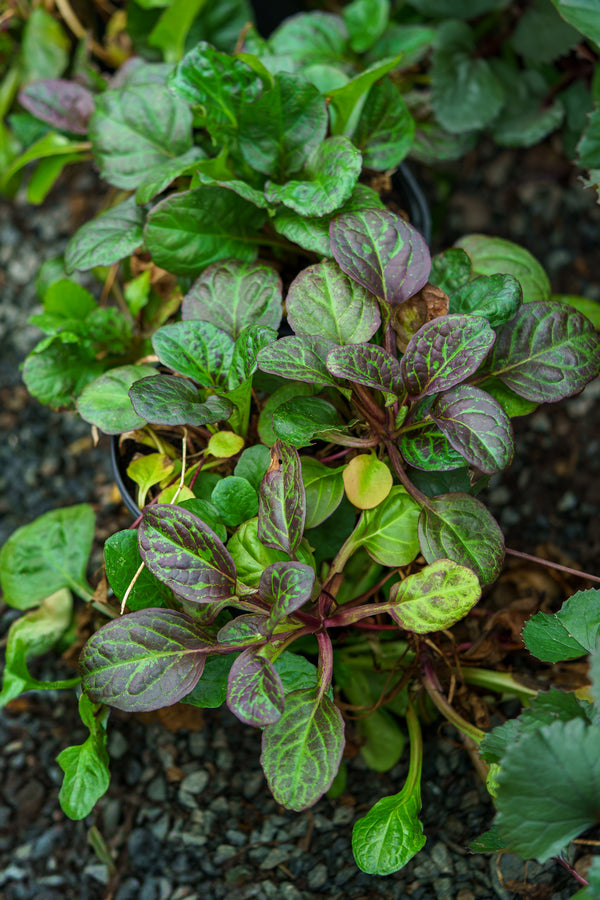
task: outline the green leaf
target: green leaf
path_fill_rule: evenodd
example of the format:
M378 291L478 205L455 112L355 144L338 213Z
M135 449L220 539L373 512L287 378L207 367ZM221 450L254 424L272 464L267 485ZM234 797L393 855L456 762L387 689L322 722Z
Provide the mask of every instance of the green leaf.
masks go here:
M242 107L240 117L239 146L244 159L252 169L282 181L288 176L301 170L311 155L325 139L328 126L327 106L324 99L316 88L302 77L286 73L280 73L275 76L273 88Z
M130 197L79 228L68 244L65 253L65 267L68 274L75 270L86 271L99 266L109 266L130 255L143 243L143 229L145 214L143 209L136 205L135 198Z
M387 78L372 86L362 111L352 140L362 153L363 167L383 171L396 168L408 154L412 146L415 134L415 122L402 96L393 82Z
M429 278L430 283L438 287L450 296L468 282L471 275L471 259L463 248L453 247L433 257L431 271Z
M38 140L24 152L11 161L2 173L0 181L0 187L5 188L14 175L31 162L43 159L58 157L66 158L88 148L87 144L71 140L63 135L54 132L50 132Z
M88 347L65 340L65 335L61 334L48 344L44 341L42 346L38 345L26 358L23 369L23 380L30 394L40 401L54 408L73 408L75 400L85 387L105 370L103 364L96 360L94 352ZM71 334L71 341L80 339Z
M293 555L298 548L303 536L306 511L306 498L301 469L300 458L296 449L278 440L271 449L271 460L270 465L260 484L259 497L258 538L267 546Z
M94 425L106 434L117 434L143 427L147 422L134 411L128 392L131 386L140 379L155 375L155 370L152 366L138 364L118 367L108 371L89 384L82 393L77 403L77 410L84 420Z
M330 468L317 460L309 457L301 457L302 473L306 494L306 516L305 529L316 527L329 518L341 503L344 495L344 483L342 478L343 466L338 468Z
M365 62L370 63L391 56L401 55L399 70L404 70L417 64L426 55L432 44L436 33L435 29L427 25L400 23L391 22L379 39L366 55Z
M339 711L326 695L319 699L316 689L295 691L287 695L284 710L278 722L263 729L261 763L270 788L276 801L288 809L300 811L313 805L329 788L339 768L345 743L343 719Z
M207 657L202 676L192 691L183 698L182 702L202 708L218 708L225 702L227 693L227 681L229 673L235 659L235 655L212 654Z
M349 35L351 48L357 53L362 53L369 49L372 45L384 32L388 23L390 12L390 0L351 0L353 1L344 7L342 13Z
M285 700L282 682L272 664L269 660L257 654L251 647L239 654L232 666L228 678L227 705L231 712L241 721L246 724L263 727L276 723L283 712Z
M307 334L332 340L337 344L359 344L369 340L375 334L381 323L378 301L364 287L348 277L335 262L328 260L303 269L290 285L286 300L286 307L289 325L297 335Z
M504 324L514 317L521 305L523 296L520 283L511 275L496 274L491 276L480 276L464 284L450 295L450 312L481 316L486 317L491 327L496 328Z
M503 86L506 96L510 96L511 102L503 111L502 115L491 125L491 133L494 141L503 146L533 146L560 126L566 112L560 99L548 104L548 82L540 72L532 70L523 70L500 59L493 59L490 63L495 75Z
M240 436L230 431L219 431L211 436L207 445L207 452L216 458L223 459L227 459L233 457L241 451L244 445L244 439Z
M263 571L270 565L279 562L288 562L292 559L288 553L265 546L258 537L258 518L253 518L242 524L228 541L227 548L233 559L235 564L239 580L248 586L257 588ZM314 560L306 542L302 541L297 551L298 560L314 567Z
M476 54L475 35L469 26L459 21L446 21L439 26L434 44L434 53L431 73L432 85L432 105L437 120L448 132L457 133L483 128L495 119L502 108L505 100L504 91L500 82L494 74L487 61Z
M444 472L464 468L465 460L461 455L450 443L447 437L430 417L432 398L426 398L417 404L412 422L414 426L421 424L419 429L410 430L400 435L398 446L405 461L418 470L429 472Z
M214 264L205 269L182 300L182 316L184 320L204 320L229 333L235 340L245 328L252 325L260 325L278 330L282 315L282 286L280 277L275 269L261 264L244 262L234 259L229 259Z
M467 252L471 260L474 275L493 275L500 272L514 276L522 286L524 302L548 300L551 293L549 280L544 270L531 253L522 247L505 239L478 234L471 234L461 237L455 244Z
M142 205L150 202L154 196L163 192L173 181L184 175L191 175L197 168L198 162L205 158L205 152L198 147L194 146L180 156L166 160L158 166L153 168L137 188L135 196L136 203Z
M96 803L106 792L110 784L109 757L106 744L106 726L107 712L102 706L92 703L86 695L82 694L79 699L79 713L90 734L83 744L68 747L61 751L56 760L64 774L63 782L59 793L59 802L64 813L72 820L80 820L86 817L93 809Z
M224 258L233 257L249 262L253 261L257 254L258 231L265 221L265 213L232 192L220 187L202 186L193 190L169 196L154 207L149 213L145 228L145 242L155 264L178 275L198 276L199 272L211 263Z
M281 440L298 447L308 446L316 438L334 437L331 433L340 427L339 415L336 409L332 404L321 398L308 396L309 397L296 397L276 407L273 413L272 424L275 435Z
M0 709L23 692L38 687L39 683L29 676L26 663L29 658L40 656L52 649L69 627L72 615L73 604L71 591L63 587L43 599L39 607L31 611L14 621L8 630L5 658L0 696Z
M280 562L271 565L262 574L259 585L259 592L262 599L269 603L271 607L267 623L268 628L274 629L277 624L302 606L311 598L315 581L315 572L311 566L295 562Z
M598 10L594 0L551 0L563 19L579 31L586 37L592 40L596 45L600 45L600 25L597 14Z
M548 662L556 662L580 657L594 651L600 630L600 589L590 589L585 591L580 591L571 596L557 613L553 614L539 612L530 618L525 625L523 633L523 640L529 652L539 659Z
M190 381L175 376L163 375L154 375L136 381L129 390L129 397L134 411L144 422L148 421L154 424L201 426L226 420L232 415L233 407L229 400L216 394L211 394L202 402L203 396Z
M452 0L409 0L410 5L420 12L424 16L436 18L445 18L454 17L468 19L477 18L487 13L504 8L508 5L509 0L464 0L458 5Z
M284 384L268 396L260 413L258 424L258 431L261 442L269 447L275 443L277 436L273 428L273 418L277 408L295 397L307 397L319 392L319 388L303 382L291 382Z
M356 547L363 546L374 560L382 565L394 568L408 564L416 557L419 547L417 532L417 525L420 509L418 505L401 485L395 485L386 497L376 508L364 511L354 532L350 539Z
M553 294L551 298L552 302L559 302L575 309L591 321L596 330L600 330L600 302L583 297L571 295Z
M286 695L297 690L315 688L317 681L317 667L301 655L288 651L283 651L273 663L274 667L281 679L284 689Z
M288 180L281 185L269 180L265 186L265 195L268 201L274 203L281 203L303 216L324 216L340 208L350 198L362 168L361 154L346 137L339 135L327 139L320 144L308 159L300 178Z
M347 31L341 16L320 12L302 13L286 19L272 34L269 41L270 50L273 54L291 57L298 71L302 71L309 66L317 64L331 64L339 67L340 59L344 60L347 50Z
M56 156L40 161L29 178L27 185L27 201L35 205L43 203L52 188L67 165L84 160L84 154L70 154L63 156Z
M215 487L211 497L211 501L219 513L221 520L226 526L235 527L255 516L258 511L258 498L256 490L245 478L233 475L223 478Z
M161 50L165 61L172 63L177 62L184 54L186 39L196 16L207 5L207 0L170 0L168 7L164 11L148 36L148 44Z
M84 600L91 599L92 591L86 581L86 571L94 534L94 515L90 505L82 504L48 512L14 532L0 550L0 582L6 604L19 609L30 609L61 588L69 588Z
M95 111L89 121L89 134L95 161L104 179L115 186L129 190L137 188L146 181L152 170L159 170L163 164L188 152L192 146L192 116L188 105L159 84L154 84L151 91L141 84L115 90L108 90L98 96Z
M224 525L220 521L218 511L210 501L195 497L187 500L179 500L178 504L199 518L214 531L221 541L227 542L227 531ZM197 479L193 487L196 488L199 479ZM205 477L210 474L205 472Z
M234 475L240 477L244 478L258 491L262 478L266 472L270 463L270 452L267 446L261 444L257 444L246 448L242 453L234 469Z
M211 323L195 320L166 324L156 332L152 340L153 347L160 361L169 368L193 380L202 387L222 387L232 362L234 342L231 336Z
M173 475L175 467L173 462L167 454L157 452L141 456L131 461L127 468L127 476L138 485L137 505L141 508L145 505L146 497L149 489Z
M372 708L381 698L383 691L374 681L370 672L368 674L349 666L350 677L343 684L343 692L352 705L369 709L369 715L358 716L354 724L361 743L360 752L369 769L376 772L387 772L401 759L405 745L405 735L387 709Z
M477 577L472 570L446 559L439 559L416 574L410 575L403 581L393 585L390 592L390 603L395 604L388 612L401 628L421 634L448 629L465 616L481 597L481 588Z
M485 506L474 497L460 493L450 493L429 500L423 508L418 523L418 539L421 551L429 564L439 559L447 558L471 569L477 576L482 585L493 582L500 574L504 559L504 540L501 530Z
M600 816L600 725L589 725L579 718L568 721L556 721L522 737L507 747L497 779L498 787L495 802L497 811L495 825L500 836L512 850L525 858L535 858L542 863L551 857L560 855L564 847L584 830L595 824ZM536 777L532 778L532 760L535 761Z
M343 470L343 481L346 495L352 504L360 509L372 509L384 501L392 488L393 482L392 474L388 466L373 453L363 453L353 458Z
M494 398L504 410L509 417L516 417L529 414L537 408L538 404L522 397L517 394L496 378L487 378L478 384L483 390Z
M285 336L261 350L258 357L258 366L262 371L274 374L282 377L317 385L323 387L328 385L337 386L335 379L331 376L326 367L325 361L328 351L334 346L332 341L322 339L306 335L295 336Z
M138 546L137 530L127 529L112 534L104 543L104 558L107 579L118 600L122 600L142 562ZM128 596L127 603L128 611L162 607L168 608L172 600L172 591L154 576L145 566L138 576Z
M379 875L388 875L400 870L424 845L426 840L419 817L421 806L420 784L407 781L402 791L396 795L382 798L372 807L366 815L355 822L352 837L352 847L355 860L359 868L368 874Z
M361 111L367 99L367 95L374 84L398 66L401 59L401 54L390 59L378 61L354 77L344 85L334 89L328 93L331 122L331 130L334 135L339 134L351 135L354 131Z
M42 8L37 8L32 10L28 16L23 32L21 49L22 83L45 79L57 78L62 75L68 64L70 48L70 41L59 21Z

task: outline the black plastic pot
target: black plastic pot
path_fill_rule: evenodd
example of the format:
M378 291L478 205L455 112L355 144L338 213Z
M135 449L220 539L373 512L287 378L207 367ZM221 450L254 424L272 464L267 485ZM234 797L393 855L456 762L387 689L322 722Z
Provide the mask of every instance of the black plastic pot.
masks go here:
M421 233L429 244L431 237L431 217L429 207L424 194L407 164L402 163L392 176L392 184L394 191L398 196L399 205L408 213L410 221ZM121 494L124 504L135 519L140 514L140 510L135 500L136 486L128 477L126 473L127 468L133 456L133 443L130 457L122 455L119 449L119 435L111 437L110 448L112 469L115 482ZM286 324L284 320L284 333L292 333L285 330Z
M257 29L264 38L268 37L283 20L299 12L305 11L305 3L294 0L279 0L275 3L271 0L251 0L251 5L254 12L254 18Z

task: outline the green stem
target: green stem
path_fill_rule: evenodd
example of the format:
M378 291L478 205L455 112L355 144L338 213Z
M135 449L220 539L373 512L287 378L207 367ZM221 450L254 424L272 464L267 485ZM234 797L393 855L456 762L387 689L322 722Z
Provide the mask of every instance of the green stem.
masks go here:
M423 746L422 733L418 717L413 707L412 703L409 702L406 713L406 718L409 736L410 748L410 753L409 770L403 790L409 795L416 789L420 789L420 785L422 770Z
M538 695L538 691L527 687L516 680L512 674L505 672L498 672L481 668L464 666L461 670L461 674L465 682L472 685L490 689L499 693L508 693L516 695L523 701L528 701Z

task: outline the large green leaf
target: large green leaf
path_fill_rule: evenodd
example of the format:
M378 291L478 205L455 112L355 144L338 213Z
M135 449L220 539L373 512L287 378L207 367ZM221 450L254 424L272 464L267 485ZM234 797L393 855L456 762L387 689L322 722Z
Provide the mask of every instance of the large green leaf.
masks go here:
M586 591L580 591L571 596L556 614L539 612L527 621L523 633L523 640L528 650L536 657L546 662L556 662L580 657L594 651L600 630L600 589L590 589Z
M506 323L516 314L522 303L523 292L520 284L514 276L497 274L489 276L480 276L463 284L450 294L449 312L486 317L491 327L496 328ZM462 252L456 249L455 253Z
M233 558L240 581L251 587L258 587L262 573L268 566L278 562L289 562L291 558L288 553L265 546L258 537L258 518L253 518L242 524L232 536L227 544L227 548ZM314 566L314 561L306 541L302 541L297 551L298 561Z
M560 125L565 115L565 110L561 100L548 103L548 82L541 72L534 70L523 70L501 59L494 59L490 62L493 71L502 85L506 96L510 96L511 101L490 127L493 140L500 145L528 147L538 143ZM538 42L530 42L533 46Z
M562 17L567 22L579 31L586 37L591 39L595 44L600 46L600 22L598 18L598 9L595 0L551 0Z
M410 151L415 136L415 122L402 96L393 82L389 79L384 79L372 87L362 111L353 138L354 143L361 150L364 167L382 171L386 171L397 167Z
M57 78L61 76L68 65L70 48L69 38L58 20L43 8L39 7L30 11L23 31L21 53L22 81L27 82L43 79Z
M349 35L351 48L357 53L364 53L383 34L387 26L390 13L390 0L354 0L345 6L342 13Z
M283 713L278 722L263 729L261 763L270 788L277 802L289 809L300 811L313 805L329 788L339 768L345 743L343 718L328 696L322 696L319 701L316 689L295 690L287 696Z
M49 343L43 342L42 346L38 345L27 357L23 369L23 380L30 394L35 397L42 403L47 404L55 408L73 408L76 399L85 387L104 371L104 365L96 359L93 349L80 343L78 338L71 334L71 340L66 340L62 333Z
M344 467L332 468L310 457L301 457L302 473L306 494L306 518L305 529L314 528L326 520L339 507L344 495L344 485L342 474Z
M65 252L65 268L69 273L75 270L86 271L97 266L108 266L128 256L143 243L143 228L145 216L144 210L137 206L135 198L131 197L83 225L70 240Z
M136 188L146 180L153 169L158 169L167 161L185 154L192 146L191 124L192 120L191 112L187 104L156 83L150 91L142 85L106 91L98 96L95 111L89 121L89 137L91 141L95 160L103 177L111 184L129 190Z
M148 36L149 45L160 49L166 62L175 63L183 56L186 39L196 16L206 4L207 0L171 0Z
M365 816L357 820L353 828L352 845L355 860L360 869L368 874L389 875L401 869L424 845L426 840L419 817L421 806L420 784L416 784L407 790L406 786L399 794L380 799Z
M106 434L118 434L144 426L147 422L134 411L128 392L132 385L140 379L155 375L155 369L148 365L139 364L118 367L108 371L89 384L82 393L77 403L77 410L84 420L95 425Z
M148 215L145 230L145 240L147 248L156 264L175 274L194 276L211 263L231 256L246 261L255 260L257 253L258 232L265 220L265 213L232 192L223 188L205 185L190 191L172 195L155 206Z
M395 485L383 501L375 508L365 510L350 540L356 547L363 546L375 561L385 566L396 567L405 565L412 561L418 553L419 545L417 533L417 526L420 510L418 505L401 485Z
M183 175L191 175L196 171L199 161L205 157L204 151L193 145L187 152L180 156L167 160L160 165L153 168L137 188L135 196L136 203L143 204L149 203L154 196L162 192L176 179Z
M61 588L69 588L85 600L91 599L92 591L86 581L86 571L94 534L94 515L90 505L82 504L48 512L13 533L0 550L0 582L4 596L4 603L20 609L30 609Z
M510 274L518 280L522 288L524 302L549 300L551 292L549 279L539 262L524 248L506 239L479 234L468 234L458 240L455 245L466 251L471 259L474 275L487 275L492 276L497 273Z
M440 559L391 587L390 602L395 605L389 609L390 616L404 629L421 634L448 629L466 615L481 597L481 588L477 577L471 569L457 564L447 559Z
M258 366L262 371L281 376L293 380L324 386L329 385L336 386L335 380L326 367L325 360L328 352L334 345L332 341L305 335L296 335L284 337L266 347L258 355Z
M233 412L233 405L229 400L216 394L210 394L203 403L204 392L200 392L189 380L165 374L143 378L132 384L128 392L133 410L143 421L158 425L178 425L201 426L227 420Z
M278 438L297 447L308 446L314 438L334 439L334 434L340 426L339 414L335 407L330 403L322 398L309 396L310 397L296 397L278 406L273 413L272 423L274 432Z
M354 131L361 111L367 99L367 95L374 84L388 73L397 67L401 59L401 55L378 61L364 70L344 84L328 92L329 106L331 121L331 130L333 134L342 134L351 135Z
M107 579L118 600L122 601L134 578L142 562L138 546L137 530L127 529L112 534L104 543L104 558ZM155 607L168 607L173 598L171 590L144 567L136 579L128 595L127 604L128 612Z
M153 338L153 347L159 359L164 365L189 378L204 387L217 387L223 384L232 363L234 344L233 338L223 330L209 322L193 320L165 325L156 332Z
M64 774L63 782L59 793L59 800L62 810L70 819L80 820L86 817L109 787L110 779L106 729L107 710L91 702L84 692L79 698L79 715L90 733L83 744L71 746L61 751L56 760Z
M274 31L269 41L269 46L273 54L291 57L298 71L315 64L331 64L338 67L347 50L348 33L344 23L340 16L322 12L310 12L301 14L288 18Z

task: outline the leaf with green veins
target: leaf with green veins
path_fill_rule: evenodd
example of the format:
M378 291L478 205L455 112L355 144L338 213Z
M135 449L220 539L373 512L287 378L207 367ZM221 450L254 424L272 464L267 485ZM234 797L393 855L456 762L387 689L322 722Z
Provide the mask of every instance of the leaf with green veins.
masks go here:
M156 452L141 456L131 462L127 468L127 475L138 487L137 504L141 509L145 504L148 491L152 486L160 483L174 473L174 464L168 455Z
M269 42L271 53L281 56L290 56L299 71L311 65L320 64L331 64L339 67L340 61L346 59L348 34L343 20L337 15L317 11L308 13L301 13L285 20L270 36Z
M77 402L77 411L84 420L96 426L106 434L117 434L143 427L147 421L135 412L129 396L129 390L136 381L156 374L152 366L139 364L118 367L110 370L97 378L84 389Z
M343 273L335 262L327 260L302 270L290 285L286 300L288 322L297 336L306 334L331 340L338 344L360 344L372 337L382 322L377 298Z
M330 257L332 254L329 235L331 218L327 216L303 216L284 206L279 206L272 221L277 232L301 247L323 256ZM365 209L383 209L383 204L378 194L372 189L366 185L358 183L355 187L349 200L337 211L331 215L337 215L343 212L356 212Z
M388 23L390 12L390 0L355 0L343 8L342 14L350 39L350 46L355 53L362 53L369 49L381 36L384 32Z
M104 544L104 559L107 579L118 600L122 601L142 561L138 546L136 530L127 529L112 534ZM131 588L127 602L128 611L135 611L152 607L168 607L172 599L172 591L156 578L148 569L144 567Z
M143 243L143 227L145 216L144 210L137 206L134 198L130 197L79 228L68 244L65 253L65 269L70 273L76 270L86 271L98 266L109 266L130 255Z
M72 343L66 343L62 334L48 343L48 339L36 346L26 359L23 368L23 380L30 394L35 397L42 403L47 404L54 408L73 408L77 398L88 384L104 372L104 365L96 359L95 354L91 348ZM80 340L74 335L73 340Z
M494 398L504 410L509 417L516 417L529 414L537 408L538 404L522 397L513 391L497 378L491 377L479 382L479 387Z
M525 858L535 858L541 863L560 854L565 846L582 832L596 823L600 815L600 724L591 725L577 718L569 721L555 721L523 736L506 748L497 778L498 786L495 801L496 811L495 826L499 835L512 850ZM535 760L536 777L532 779L531 760Z
M350 539L351 543L357 547L363 546L372 558L382 565L394 568L408 564L416 557L419 549L417 530L420 508L401 485L394 485L386 497L377 507L364 511Z
M228 384L231 390L248 381L248 390L251 386L250 380L257 370L259 353L262 349L275 343L277 339L277 332L273 329L262 325L254 324L244 328L235 342L231 365L228 375Z
M104 179L115 186L128 190L136 189L148 178L151 171L159 169L164 163L188 152L192 146L192 114L187 104L159 84L154 84L151 93L142 85L138 85L105 91L97 97L95 111L89 121L89 135L95 160Z
M344 213L335 217L330 224L330 239L333 256L344 272L376 296L393 305L398 305L417 293L427 282L431 266L429 250L421 234L397 215L386 210L366 210L359 213Z
M233 406L226 398L213 394L203 400L203 396L193 384L185 379L168 375L155 375L137 380L130 388L129 395L133 409L144 422L149 421L156 425L178 425L199 426L216 423L228 419L233 410Z
M15 159L11 159L10 164L2 173L0 180L0 187L5 188L13 177L17 173L28 164L37 160L58 157L65 157L90 149L87 143L74 141L60 134L49 132L34 143Z
M233 257L249 262L256 258L257 252L258 231L266 220L266 214L230 191L220 187L202 186L193 190L169 196L154 207L148 215L144 235L146 246L155 264L175 274L195 277L210 264L224 258Z
M551 298L552 302L559 302L575 309L591 321L596 329L600 330L600 302L583 297L574 295L553 294Z
M288 180L281 185L269 180L265 186L265 196L270 203L281 203L303 216L325 216L337 210L350 198L355 187L362 168L361 155L348 138L338 135L326 139L311 154L298 178Z
M219 387L224 383L232 361L234 346L234 340L229 334L209 322L192 320L169 324L161 327L152 337L152 346L162 364L193 380L202 387Z
M400 367L395 357L387 351L377 345L362 342L344 347L335 347L327 353L326 365L329 372L337 378L341 378L347 380L388 393L397 394L403 390L403 386Z
M230 527L235 527L255 516L258 511L258 497L255 489L245 478L233 475L225 477L216 485L210 500L219 512L220 517L224 524Z
M454 387L474 373L485 359L496 338L487 320L481 316L470 316L456 314L438 317L422 326L411 338L401 361L401 371L405 386L412 397L428 396Z
M363 167L383 172L397 167L408 154L413 144L415 133L415 122L403 98L392 80L386 78L371 87L366 103L363 108L352 140L362 153Z
M257 98L262 90L262 82L259 76L242 60L216 50L204 41L200 41L179 63L168 80L169 89L193 106L201 108L207 128L213 139L221 142L237 135L242 108Z
M490 276L480 276L464 284L450 295L450 313L456 313L486 317L491 327L496 328L504 324L514 317L522 303L522 292L521 285L513 276L497 274Z
M438 28L435 40L432 70L432 104L436 119L448 132L457 133L484 128L498 115L505 101L504 91L501 83L494 74L487 60L477 56L474 31L465 23L450 20L442 23Z
M86 582L86 571L93 540L95 518L91 507L85 503L48 512L13 532L0 550L0 583L5 604L20 609L30 609L61 588L68 588L86 601L91 598L92 590Z
M249 725L264 727L277 722L281 716L284 708L284 692L281 680L270 661L249 648L238 656L232 666L228 677L227 704L230 711L242 722Z
M420 783L412 784L408 780L400 794L382 798L370 809L366 815L355 822L352 835L352 846L355 862L362 871L374 875L388 875L400 870L424 845L426 840L419 817L421 806Z
M259 496L258 537L266 546L293 555L297 550L303 535L306 511L306 498L301 469L300 458L296 449L278 440L271 449L271 463L261 482Z
M235 595L236 569L233 559L223 543L207 525L194 515L182 508L168 504L158 504L144 510L138 532L138 542L142 559L150 571L161 581L169 586L179 595L195 603L209 603Z
M6 641L6 655L2 679L2 689L0 693L0 709L24 692L38 686L36 680L28 676L27 660L44 654L54 646L68 629L71 621L73 605L72 593L63 586L43 599L38 608L32 610L14 621L8 630Z
M548 662L556 662L580 657L593 652L600 632L600 590L595 589L577 592L568 599L557 613L551 614L540 612L531 617L526 623L523 632L523 640L530 653L539 659Z
M258 366L262 371L274 374L286 378L324 387L328 385L337 386L336 381L326 368L325 361L327 354L334 346L333 341L306 335L285 336L261 350L258 357Z
M449 493L428 500L421 512L418 523L418 539L421 551L429 564L441 558L447 558L474 571L482 585L492 583L500 574L504 560L504 537L498 525L485 506L473 496L460 493Z
M563 19L580 32L586 37L592 40L595 44L600 45L600 25L598 21L596 5L593 0L552 0L552 2Z
M591 323L577 312L561 304L548 301L524 305L512 320L500 330L490 357L489 366L492 374L521 396L536 403L553 402L579 393L600 370L600 341Z
M273 418L277 408L295 397L309 397L319 392L320 388L303 382L291 382L281 386L268 396L260 413L258 423L258 434L263 444L269 447L275 443L277 436L273 428Z
M103 710L101 705L93 704L84 692L79 699L79 713L82 721L90 733L83 744L68 747L61 751L55 760L63 771L64 776L59 795L59 801L63 812L72 820L80 820L86 817L93 809L96 803L106 792L110 784L109 757L106 744L106 721L109 710Z
M69 63L70 41L59 21L43 8L35 8L29 14L23 31L20 61L22 69L21 75L22 83L45 79L59 78Z
M270 464L270 454L269 447L262 444L256 444L243 450L237 463L234 469L234 475L240 477L244 478L258 491L260 483Z
M264 192L260 189L253 187L245 181L230 177L222 180L213 178L210 174L205 173L200 167L196 167L196 170L190 186L193 188L200 184L218 187L234 193L254 206L264 210L269 210L273 208L265 196ZM206 162L212 162L211 159Z
M339 768L345 743L343 719L338 709L328 697L324 696L319 699L316 689L294 691L287 695L283 712L278 722L263 729L261 764L271 791L276 801L288 809L300 811L313 805L329 788Z
M451 445L447 437L430 417L431 402L432 398L426 398L416 406L411 425L423 423L420 429L410 429L400 435L398 446L403 458L407 464L419 470L430 472L443 472L450 471L464 467L465 461L461 454Z
M57 129L75 134L87 135L88 121L95 107L94 96L90 90L77 83L62 79L49 78L33 81L21 89L18 97L20 105L38 119Z
M319 461L309 457L301 457L302 475L306 493L306 513L305 528L310 529L318 526L332 515L339 506L344 496L344 485L342 474L344 467L330 468Z
M392 489L393 481L392 474L388 466L373 453L363 453L353 458L343 470L343 481L346 495L352 504L362 510L374 508L384 501Z
M226 644L242 646L261 642L265 643L265 628L267 619L266 615L260 614L243 614L235 617L221 627L217 635L217 639L220 644Z
M210 501L194 497L187 500L181 500L179 494L178 505L187 510L202 520L207 526L213 530L219 539L225 543L228 537L226 528L220 520L218 511Z
M419 572L409 576L403 581L393 585L390 591L389 602L395 605L389 609L389 614L400 627L419 634L424 634L449 628L465 616L478 601L481 595L481 588L477 577L472 570L447 559L439 559Z
M349 80L345 85L328 92L332 134L337 135L343 134L349 136L355 131L361 112L367 100L367 95L374 84L398 66L401 59L401 54L391 58L379 60Z
M275 562L290 562L291 558L288 553L265 546L258 537L258 518L253 518L242 524L228 541L227 548L235 563L239 581L248 586L257 588L264 569ZM299 561L314 567L314 559L306 541L302 541L297 551L297 556Z
M135 196L135 202L140 205L148 204L157 194L162 193L173 181L184 175L192 175L196 169L198 161L205 158L205 153L201 148L194 146L180 156L166 160L158 166L153 168L137 188Z
M236 339L247 325L261 325L277 330L280 324L282 315L282 289L281 278L273 268L260 264L247 263L234 259L229 259L214 264L205 269L182 300L182 320L203 320L225 331Z
M310 397L296 397L280 405L274 410L272 421L273 430L277 438L299 448L307 446L315 439L333 439L333 435L341 426L338 412L332 404L321 398L308 396Z
M239 146L243 157L252 169L278 180L282 180L302 169L311 155L326 138L328 124L327 107L324 99L315 87L298 74L279 73L275 76L273 88L263 93L241 109L240 115Z
M478 234L468 234L459 239L455 246L464 250L471 259L473 276L482 275L492 276L498 273L510 274L518 280L522 288L524 303L549 300L551 294L550 283L544 269L528 250L512 242L501 238Z
M429 278L430 283L438 287L450 296L469 281L471 274L471 260L465 250L457 247L453 247L433 257L431 271Z
M268 620L268 627L274 629L277 624L298 609L311 598L315 579L315 573L311 566L302 563L292 562L279 562L267 567L261 576L259 584L259 592L262 599L272 605Z
M514 454L514 443L511 423L503 408L486 392L472 385L460 384L437 396L431 408L431 417L457 452L469 463L484 473L491 474L507 467L512 461Z
M150 711L172 705L192 690L201 676L207 654L213 646L201 637L191 618L184 613L159 609L149 609L131 613L111 621L96 632L83 648L79 661L85 692L93 702L106 704L128 712Z
M212 654L207 657L202 676L192 691L183 698L181 702L202 708L218 708L225 702L227 693L227 679L235 658L233 654Z

